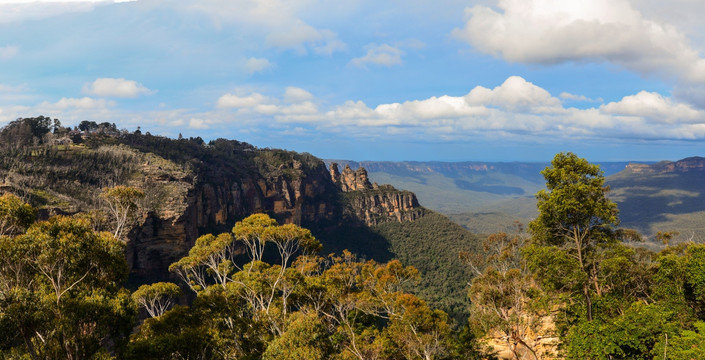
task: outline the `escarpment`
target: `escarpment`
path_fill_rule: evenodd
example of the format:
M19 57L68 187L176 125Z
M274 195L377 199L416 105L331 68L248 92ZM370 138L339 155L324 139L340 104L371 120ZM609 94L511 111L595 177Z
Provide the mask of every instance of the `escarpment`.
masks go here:
M341 173L339 172L337 163L330 163L331 180L338 185L343 192L346 206L345 211L347 215L361 221L370 226L390 221L396 221L400 222L416 220L424 215L424 210L420 205L414 193L407 191L400 191L389 185L370 184L365 168L361 167L354 171L347 164Z
M143 190L145 194L135 215L135 224L127 234L125 251L134 284L169 279L168 266L187 254L201 234L230 231L235 222L253 213L265 212L280 222L330 229L344 225L369 226L391 221L411 221L423 215L423 210L412 193L370 183L364 168L353 170L347 167L340 173L335 165L328 170L324 162L312 155L274 149L259 149L239 141L219 139L206 144L200 139L172 139L156 136L124 133L110 136L85 134L80 143L31 145L7 150L0 160L0 191L20 193L37 207L44 218L57 214L89 213L98 220L94 225L98 230L110 230L110 220L101 210L100 194L103 188L118 185L132 186Z

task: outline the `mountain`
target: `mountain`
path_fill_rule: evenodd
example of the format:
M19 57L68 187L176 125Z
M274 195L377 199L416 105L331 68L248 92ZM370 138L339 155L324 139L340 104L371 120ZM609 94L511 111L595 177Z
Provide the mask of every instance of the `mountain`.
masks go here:
M40 138L30 132L21 137L14 136L25 124L10 124L0 131L0 192L14 192L40 209L42 219L57 214L89 213L97 228L108 229L96 210L101 208L101 188L126 184L143 189L146 194L136 223L126 237L126 256L129 265L131 286L165 280L176 281L168 271L168 266L185 255L201 234L231 231L235 222L255 212L265 212L282 223L295 223L311 229L324 246L324 254L349 249L364 258L382 261L399 258L421 270L423 282L416 290L425 294L434 306L443 301L453 317L460 318L467 309L465 287L471 275L458 259L458 251L476 249L479 239L447 218L421 206L414 193L397 189L389 185L370 184L365 169L326 167L323 161L311 155L276 149L261 149L239 141L219 139L206 144L200 138L176 139L111 130L81 131L64 129L64 136L44 132ZM384 225L396 223L396 231L386 231ZM426 266L437 262L443 263L443 267ZM437 236L439 228L444 230L443 236Z
M424 206L442 213L475 233L488 233L514 230L514 221L527 222L536 215L534 194L544 187L544 180L540 172L550 163L502 162L361 162L338 160L326 160L327 164L334 162L354 168L363 167L368 170L371 181L391 184L397 188L414 192ZM625 162L609 162L600 164L603 170L608 175L621 171L629 163Z
M609 177L607 182L611 188L611 197L619 206L622 226L638 229L645 234L653 235L660 231L679 231L681 238L692 238L696 240L705 240L704 232L705 228L705 157L691 157L677 161L663 161L653 164L630 164L622 171Z
M369 172L369 176L372 181L389 183L398 188L413 191L424 205L446 215L454 221L475 233L487 233L512 230L514 220L525 224L536 215L535 193L544 187L544 180L540 173L549 163L431 162L357 162L336 160L351 167L364 166ZM618 205L620 210L621 226L637 229L644 234L652 237L659 231L679 231L681 238L691 238L705 240L705 235L701 235L705 229L705 158L693 157L675 161L668 161L639 163L621 162L599 163L605 174L607 183L611 188L610 196Z

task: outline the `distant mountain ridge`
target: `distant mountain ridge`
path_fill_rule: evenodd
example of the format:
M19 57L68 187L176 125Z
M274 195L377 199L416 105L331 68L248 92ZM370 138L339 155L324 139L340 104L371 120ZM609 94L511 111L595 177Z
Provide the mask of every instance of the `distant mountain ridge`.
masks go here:
M625 170L629 170L633 173L673 173L678 172L701 171L705 171L705 158L703 157L694 156L673 162L674 161L661 161L655 164L633 163L628 164Z
M443 213L475 233L484 233L509 230L514 220L526 223L536 215L535 193L544 187L544 180L540 173L550 163L443 162L409 162L345 161L335 161L355 168L361 166L366 168L372 181L389 183L398 188L413 191L426 207ZM610 197L619 204L622 226L637 229L648 236L660 231L680 231L682 236L705 232L705 218L705 157L694 156L676 161L644 162L604 162L599 164L611 189Z

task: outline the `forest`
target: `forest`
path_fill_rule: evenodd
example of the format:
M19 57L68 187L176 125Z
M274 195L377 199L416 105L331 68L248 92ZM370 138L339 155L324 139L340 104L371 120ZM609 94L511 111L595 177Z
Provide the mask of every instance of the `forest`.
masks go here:
M703 359L705 346L705 246L692 240L674 242L674 233L658 233L663 246L657 251L643 246L643 237L635 230L619 228L619 208L608 196L609 190L599 167L572 153L559 153L542 173L547 186L536 194L539 216L525 226L514 223L514 231L475 238L452 259L430 259L419 267L409 266L410 258L369 261L345 249L330 254L310 230L295 224L281 224L265 213L255 213L231 225L231 230L201 235L185 256L168 266L174 280L131 287L127 285L126 230L135 222L135 214L149 204L150 189L101 183L89 172L76 171L99 190L97 197L84 197L83 201L101 204L101 211L50 216L47 220L36 220L42 194L5 192L0 197L0 357L10 359L556 359ZM50 142L46 135L63 131L61 125L47 118L35 118L6 127L0 133L3 163L45 152L58 162L65 144ZM465 278L447 286L467 292L466 303L451 301L442 309L430 304L444 304L436 289L428 287L420 275L423 266L445 269L452 262L464 269ZM125 149L121 168L109 173L116 184L144 159ZM171 160L178 161L193 146L203 156L210 156L197 139L189 139L180 150L168 148ZM380 233L412 238L415 227L402 228L399 224L385 224L374 229ZM434 238L405 243L404 253L433 257L423 246ZM270 152L266 160L258 160L259 171L279 172L277 152ZM239 149L223 148L224 154L258 156L244 143ZM120 132L113 126L87 123L85 131ZM41 180L60 184L80 196L80 188L59 178ZM139 151L144 135L123 134ZM106 164L87 151L84 155L98 167ZM34 174L29 166L21 178L30 183ZM20 139L21 145L10 146L6 139Z

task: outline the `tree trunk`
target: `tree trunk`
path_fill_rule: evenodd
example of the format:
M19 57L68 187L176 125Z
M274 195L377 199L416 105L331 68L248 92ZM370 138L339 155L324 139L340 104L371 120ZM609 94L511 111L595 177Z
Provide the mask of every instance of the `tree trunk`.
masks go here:
M585 285L584 288L584 295L586 300L587 316L588 321L592 321L593 320L592 311L592 303L591 298L589 293L589 289L587 285Z

